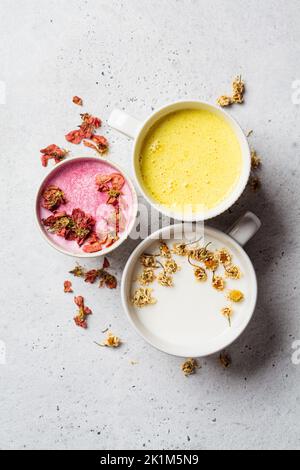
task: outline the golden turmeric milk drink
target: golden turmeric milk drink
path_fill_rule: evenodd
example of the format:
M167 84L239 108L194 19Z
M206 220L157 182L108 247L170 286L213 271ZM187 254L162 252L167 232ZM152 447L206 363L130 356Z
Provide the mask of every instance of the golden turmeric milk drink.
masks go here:
M205 109L185 109L168 114L159 120L148 132L142 145L140 157L140 167L142 179L146 192L160 205L180 211L189 206L193 212L206 211L215 207L224 201L234 189L238 182L242 169L242 151L237 137L234 131L226 120L217 114Z

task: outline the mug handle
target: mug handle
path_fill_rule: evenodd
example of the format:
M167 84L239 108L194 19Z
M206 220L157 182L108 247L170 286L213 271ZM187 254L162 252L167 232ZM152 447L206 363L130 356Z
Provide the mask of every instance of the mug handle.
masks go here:
M123 111L118 109L114 109L110 115L108 121L108 125L114 129L120 132L133 139L137 136L142 126L142 122L129 115Z
M261 227L262 224L259 218L255 214L251 212L247 212L245 215L240 218L228 232L229 237L230 236L242 246L244 246L258 231Z

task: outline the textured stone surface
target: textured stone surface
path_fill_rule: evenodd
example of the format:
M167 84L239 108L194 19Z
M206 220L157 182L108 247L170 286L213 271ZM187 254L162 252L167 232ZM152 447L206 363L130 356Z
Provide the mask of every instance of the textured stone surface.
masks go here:
M1 322L0 339L7 344L7 365L0 365L1 421L0 448L116 449L135 448L200 449L299 448L299 384L300 368L291 363L292 341L300 337L299 314L299 131L300 107L292 103L292 81L299 79L300 10L299 1L219 0L132 0L128 1L108 0L38 0L2 0L0 22L0 80L6 84L6 104L0 104L1 278ZM247 191L235 207L211 224L226 229L248 208L257 213L264 223L261 233L247 246L257 271L260 287L259 301L255 317L247 331L230 349L234 364L229 371L222 370L216 357L206 358L198 374L187 379L180 373L181 360L155 351L136 335L123 314L118 294L74 281L75 291L82 293L94 311L88 332L73 326L74 305L70 296L63 294L62 285L74 261L51 249L41 238L35 226L33 206L36 189L45 172L39 162L39 149L53 142L65 146L64 133L77 125L79 109L70 102L74 93L83 97L88 111L107 119L112 108L118 106L141 118L146 117L153 109L170 101L190 97L214 102L216 97L229 89L231 79L238 72L246 78L248 91L245 105L232 108L231 114L238 119L245 130L254 129L251 143L263 157L262 190L257 195ZM131 141L104 127L112 143L111 159L130 170ZM98 349L92 342L101 338L101 330L109 325L125 340L124 346L118 350ZM136 242L130 242L110 257L119 279L126 260ZM72 147L73 154L90 154L88 150Z

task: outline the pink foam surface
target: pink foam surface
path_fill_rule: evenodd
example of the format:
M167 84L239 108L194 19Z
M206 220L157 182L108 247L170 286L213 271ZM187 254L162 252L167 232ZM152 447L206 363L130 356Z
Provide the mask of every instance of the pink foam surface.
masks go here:
M106 204L107 196L96 189L95 178L98 173L104 175L119 172L107 162L101 160L97 161L80 160L79 162L74 161L57 169L47 180L44 185L43 189L50 185L55 185L64 191L67 199L67 203L60 206L59 210L63 210L70 214L74 208L79 208L91 215L96 219L96 231L100 234L106 230L107 226L107 221L114 211L113 207ZM122 189L122 195L120 198L121 213L123 221L120 228L120 234L126 232L133 216L133 197L131 189L127 181ZM82 248L78 246L77 242L64 240L64 238L50 233L45 230L49 238L55 243L71 253L82 253ZM39 206L40 208L40 219L47 218L52 213L42 207L42 198L40 198Z

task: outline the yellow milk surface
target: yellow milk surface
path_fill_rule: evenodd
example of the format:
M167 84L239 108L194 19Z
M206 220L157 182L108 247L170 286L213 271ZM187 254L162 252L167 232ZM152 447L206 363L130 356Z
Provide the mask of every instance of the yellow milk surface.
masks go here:
M181 211L187 204L193 212L200 212L213 208L223 201L233 190L240 176L242 165L242 157L241 150L238 140L229 124L222 118L207 110L187 109L172 113L164 117L150 129L144 141L140 157L140 165L143 182L146 190L158 203Z

